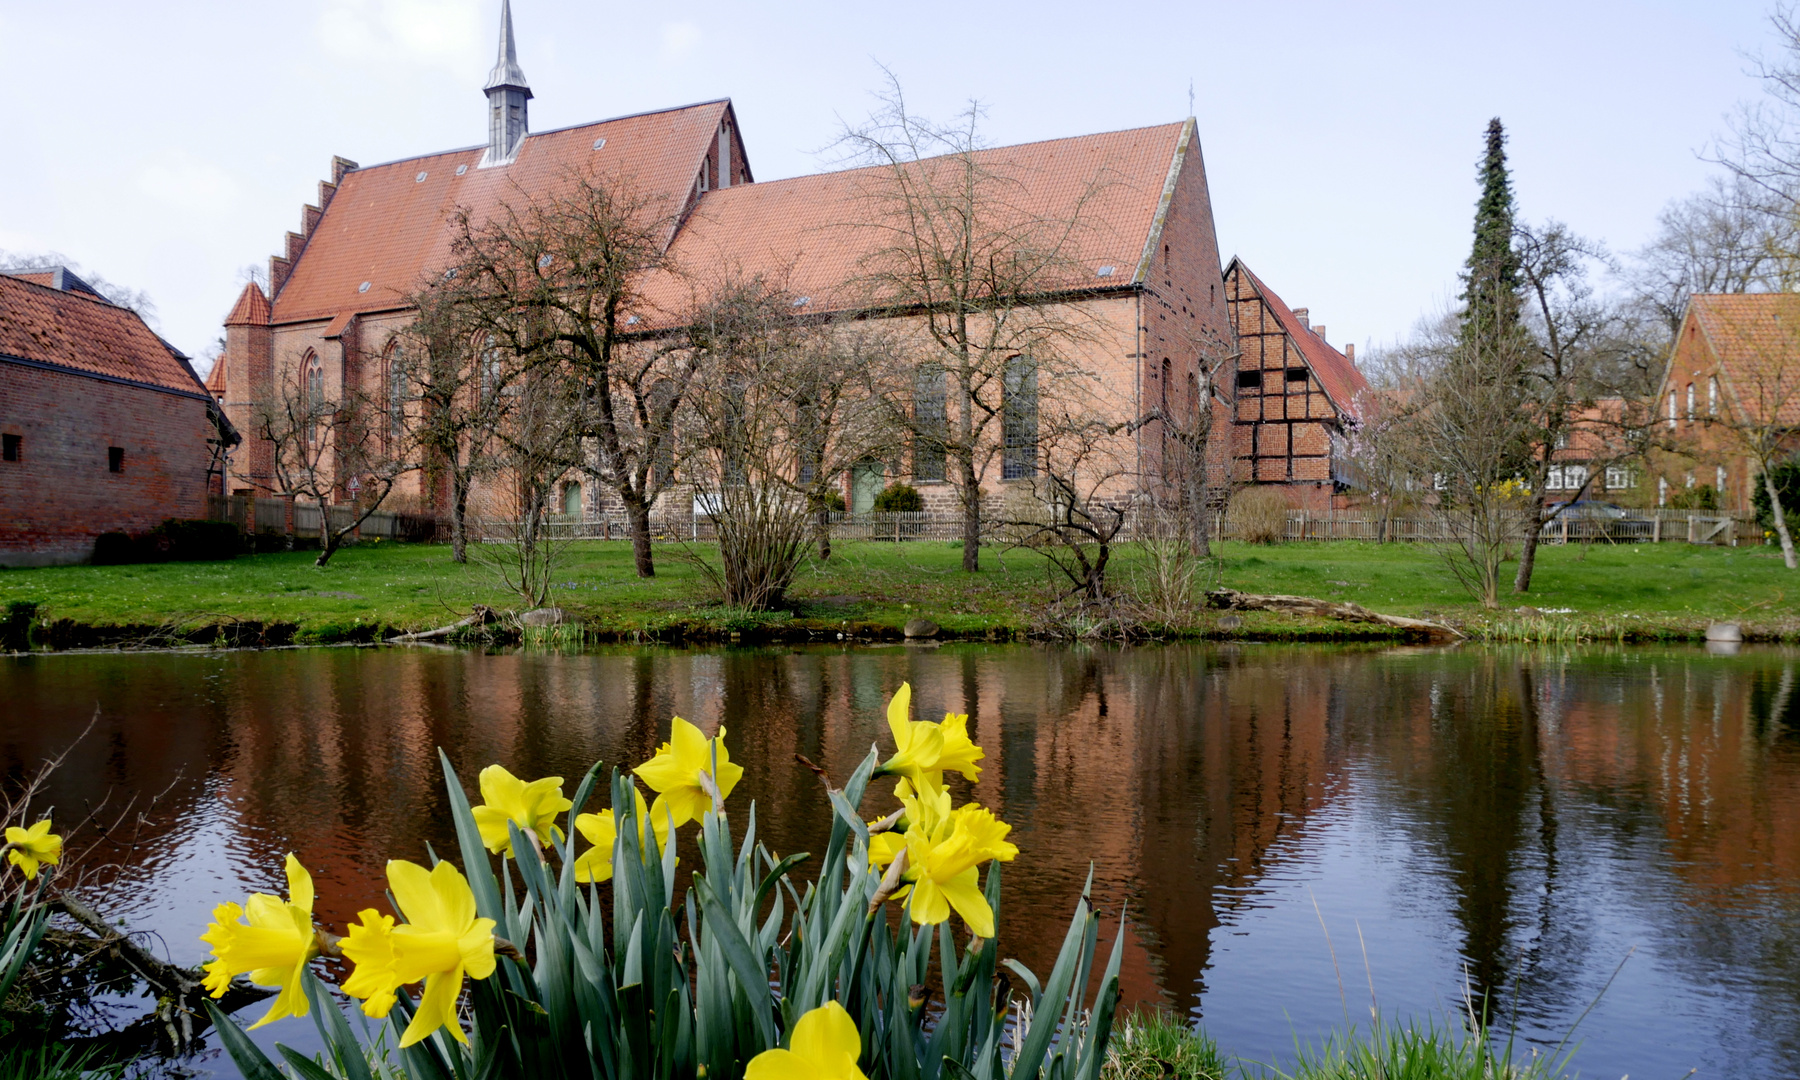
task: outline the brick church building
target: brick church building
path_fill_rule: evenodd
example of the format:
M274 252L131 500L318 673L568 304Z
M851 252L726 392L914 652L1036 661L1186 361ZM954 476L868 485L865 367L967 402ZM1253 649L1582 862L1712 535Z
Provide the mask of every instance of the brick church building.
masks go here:
M226 346L211 384L247 439L232 459L230 488L273 488L272 446L254 437L248 414L258 394L273 384L315 386L329 398L348 385L380 401L397 335L415 316L407 297L449 265L452 215L465 210L477 223L551 192L570 174L627 179L637 195L676 210L666 242L670 259L691 273L709 268L781 278L813 315L856 314L868 304L850 285L879 232L863 220L871 171L855 169L759 182L732 102L718 100L542 132L529 131L531 90L516 56L509 5L503 1L498 59L485 86L487 142L366 167L339 157L269 267L269 291L247 284L226 321ZM1121 422L1156 412L1188 421L1211 408L1215 433L1229 426L1236 332L1215 236L1208 186L1194 119L1183 122L979 151L979 166L1012 184L1020 211L1054 221L1080 214L1084 225L1069 257L1075 272L1044 300L1077 307L1089 328L1073 357ZM1322 410L1312 428L1283 413L1293 457L1282 480L1304 486L1330 480L1331 469L1312 444L1348 407L1360 375L1321 339L1304 349ZM1121 434L1112 452L1141 491L1168 470L1169 433L1154 421ZM949 507L950 486L901 457L868 484L845 482L854 509L885 481L913 481L931 506ZM442 502L418 474L401 494L425 509ZM1213 438L1215 488L1226 484L1230 440ZM578 490L563 509L603 507L606 492ZM1244 479L1266 479L1262 436ZM1013 478L996 468L983 487L999 498ZM650 280L642 290L653 301L676 285ZM1202 395L1206 371L1216 371L1215 394Z
M136 312L113 304L65 267L0 273L0 565L46 565L84 562L94 554L96 535L108 531L144 532L168 518L206 518L209 495L220 492L225 448L238 438L184 356L153 332Z

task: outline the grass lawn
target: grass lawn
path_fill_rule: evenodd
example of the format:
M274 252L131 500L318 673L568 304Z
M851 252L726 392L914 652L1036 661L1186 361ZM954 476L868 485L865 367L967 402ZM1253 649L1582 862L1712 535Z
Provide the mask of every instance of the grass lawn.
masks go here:
M1298 594L1352 602L1382 612L1445 619L1483 636L1555 640L1568 637L1687 636L1715 620L1740 621L1764 634L1800 635L1800 576L1786 571L1775 548L1662 545L1549 546L1541 550L1532 594L1507 600L1509 608L1528 603L1544 614L1485 613L1462 592L1426 545L1312 542L1263 547L1218 544L1217 583L1252 592ZM447 546L381 543L342 550L321 570L307 552L245 556L231 562L0 570L0 606L19 600L38 604L41 621L69 626L185 629L245 621L290 625L286 637L300 641L373 640L395 631L424 629L453 622L478 602L506 612L520 606L480 565L454 565ZM704 577L671 546L659 546L656 579L635 578L627 542L576 543L567 549L553 600L604 636L706 637L785 626L813 636L889 634L915 615L929 617L953 634L1013 637L1032 623L1032 610L1054 594L1044 561L1031 551L984 549L982 574L962 574L959 548L943 542L837 544L832 561L803 570L792 592L794 611L753 618L710 602ZM1303 620L1250 612L1237 636L1306 636ZM1127 586L1139 570L1138 552L1127 544L1115 558L1114 581Z

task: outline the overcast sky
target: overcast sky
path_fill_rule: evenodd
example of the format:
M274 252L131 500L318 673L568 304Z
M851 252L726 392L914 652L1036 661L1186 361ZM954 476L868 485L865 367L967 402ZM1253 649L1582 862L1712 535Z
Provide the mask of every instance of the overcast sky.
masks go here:
M971 97L986 104L993 145L1175 121L1188 114L1191 83L1224 260L1238 253L1292 305L1307 306L1335 343L1388 343L1450 300L1468 244L1482 131L1494 114L1506 122L1520 207L1528 219L1556 218L1622 252L1644 243L1666 201L1697 189L1713 167L1698 158L1736 103L1758 95L1743 55L1772 45L1759 0L1473 4L1442 0L1338 3L921 3L893 4L599 3L592 0L514 0L520 60L535 92L530 114L535 131L725 96L734 98L751 167L762 181L813 172L842 121L866 115L883 64L899 76L917 112L946 116ZM245 3L0 1L0 45L11 102L0 115L0 250L62 253L116 283L150 293L165 337L196 356L208 351L250 265L266 266L337 153L366 164L485 142L483 83L493 58L500 0L329 0Z

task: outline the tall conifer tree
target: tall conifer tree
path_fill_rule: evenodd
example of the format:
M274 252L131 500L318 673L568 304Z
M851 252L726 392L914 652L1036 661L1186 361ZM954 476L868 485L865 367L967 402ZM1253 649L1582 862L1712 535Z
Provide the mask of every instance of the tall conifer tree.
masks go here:
M1464 272L1462 335L1464 344L1477 356L1522 333L1520 288L1521 284L1520 261L1514 246L1514 202L1505 149L1506 136L1500 118L1494 117L1487 126L1485 151L1480 168L1481 192L1476 209L1473 247Z

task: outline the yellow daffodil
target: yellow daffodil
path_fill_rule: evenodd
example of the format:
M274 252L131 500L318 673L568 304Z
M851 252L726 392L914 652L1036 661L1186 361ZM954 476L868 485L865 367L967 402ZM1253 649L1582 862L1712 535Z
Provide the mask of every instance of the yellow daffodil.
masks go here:
M748 1064L744 1080L867 1080L858 1065L861 1047L860 1037L853 1020L840 1003L830 1000L824 1005L809 1011L798 1020L791 1032L787 1049L769 1049L755 1056Z
M663 744L652 759L638 766L633 772L659 794L650 812L651 820L659 826L670 816L674 827L698 820L712 807L712 798L701 778L704 774L716 787L720 801L727 798L743 774L742 767L731 763L725 745L725 729L722 725L716 737L709 741L698 727L676 716L672 724L671 740ZM717 776L712 775L714 750L717 755Z
M584 813L575 818L574 827L592 846L577 858L574 865L575 880L582 883L603 882L613 877L613 859L617 833L614 810L609 809L596 813ZM659 850L667 846L670 829L665 803L659 798L655 810L647 807L643 795L633 785L641 846L645 835L645 822L650 822L657 838ZM659 811L662 815L659 821L656 816Z
M51 820L45 817L27 829L14 826L5 829L6 843L12 848L8 852L8 861L21 869L27 880L33 880L37 875L41 864L56 864L60 860L62 848L62 837L50 832Z
M291 852L285 860L290 895L286 902L271 894L251 893L246 908L230 902L218 906L206 933L200 939L210 945L215 959L205 965L204 987L220 999L236 975L248 973L252 983L281 990L267 1014L252 1027L257 1028L287 1016L306 1016L310 1007L303 990L301 977L311 959L319 953L312 918L314 891L310 875Z
M484 804L473 808L473 815L484 844L490 851L501 852L509 858L513 855L508 822L516 822L521 830L535 834L540 843L551 840L555 819L573 806L561 791L562 777L548 777L526 783L498 764L483 769L478 778Z
M904 838L908 864L903 878L910 884L912 921L922 926L946 922L953 908L977 936L987 938L995 936L994 914L979 886L979 864L991 860L1010 861L1017 855L1017 847L1004 839L1011 827L981 806L969 803L928 826L911 827Z
M956 771L972 782L978 779L981 769L977 762L985 757L984 751L971 740L967 732L967 714L946 714L943 723L910 720L910 683L903 683L888 704L888 723L896 744L896 752L881 767L882 772L904 778L895 791L902 798L926 781L942 786L944 772Z
M360 925L353 925L339 948L357 967L343 990L364 1000L364 1013L383 1017L394 1003L397 987L424 980L424 989L414 1015L399 1042L402 1048L415 1044L442 1026L463 1043L468 1043L455 1009L465 975L478 980L491 976L496 968L493 920L476 917L476 903L464 876L449 862L441 862L430 871L412 862L390 860L386 876L406 923L398 925L371 910L362 913Z

